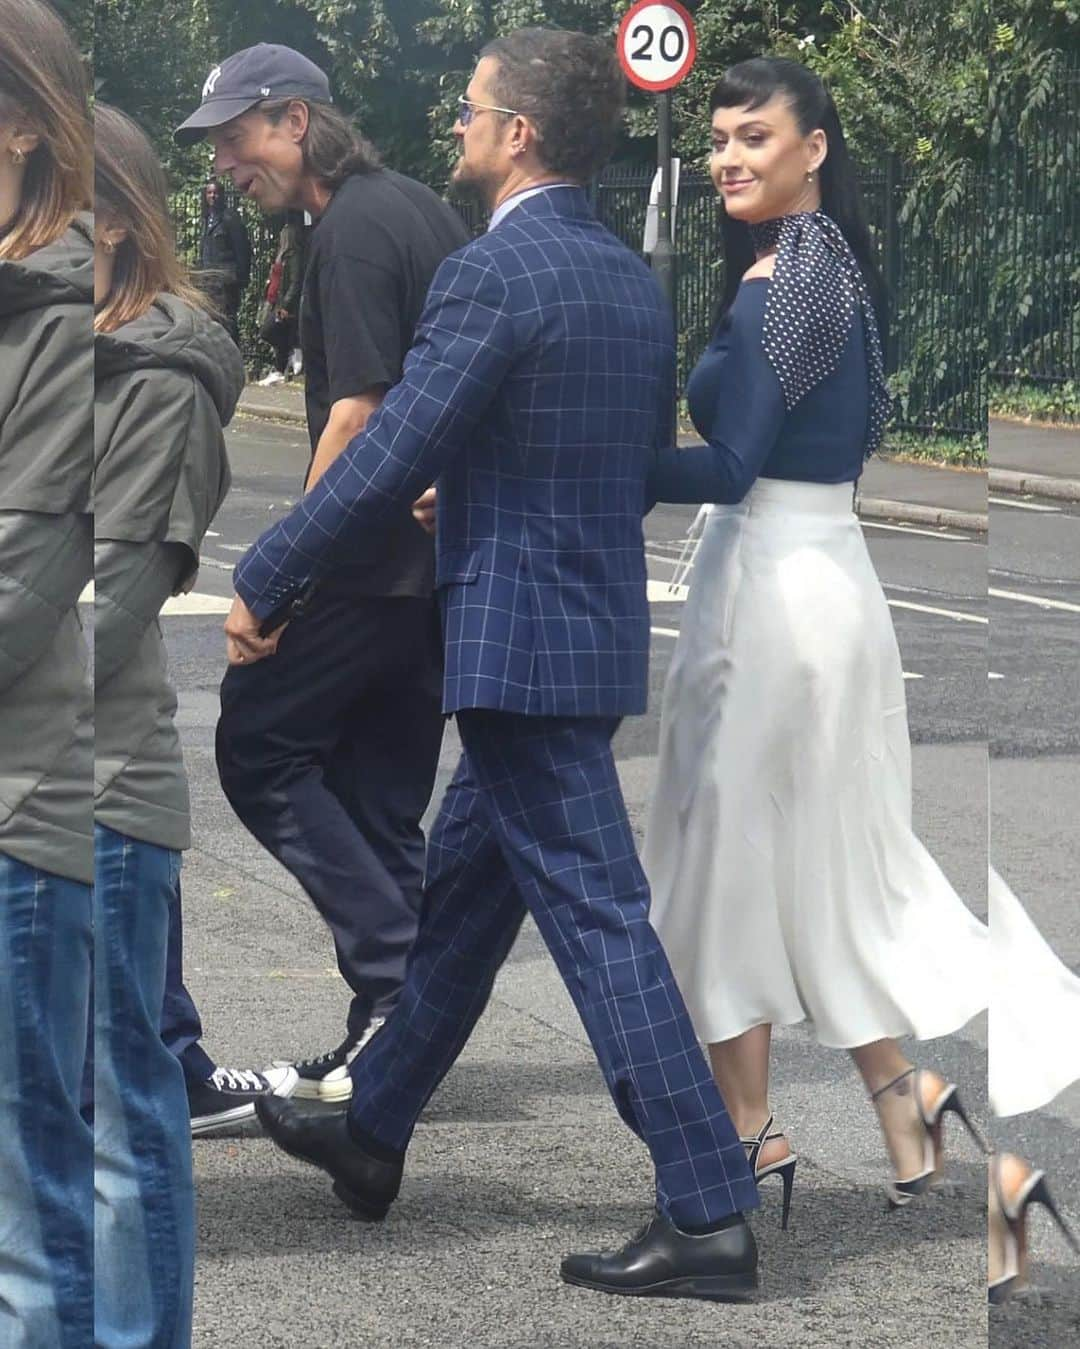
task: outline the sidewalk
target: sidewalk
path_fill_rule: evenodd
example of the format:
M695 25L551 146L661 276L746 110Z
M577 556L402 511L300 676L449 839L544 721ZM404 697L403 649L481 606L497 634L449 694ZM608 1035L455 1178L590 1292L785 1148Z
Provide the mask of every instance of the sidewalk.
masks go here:
M990 473L903 461L884 456L872 459L865 469L859 488L858 509L861 517L984 533L988 526L987 491L1048 496L1080 502L1080 430L1049 428L993 420L990 430ZM249 384L238 406L243 415L294 424L305 424L303 392L299 386L284 384L265 389Z
M989 485L991 490L1008 493L1042 495L1070 501L1080 501L1080 428L1055 427L1032 425L1018 421L992 419L990 425L989 452L990 460Z

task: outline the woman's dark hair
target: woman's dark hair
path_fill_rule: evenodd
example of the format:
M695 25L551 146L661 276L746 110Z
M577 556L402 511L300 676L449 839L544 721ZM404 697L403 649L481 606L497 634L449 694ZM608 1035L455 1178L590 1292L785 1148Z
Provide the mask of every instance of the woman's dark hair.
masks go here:
M539 156L547 170L584 185L607 162L614 149L625 103L625 83L610 39L601 39L570 31L535 27L518 29L485 45L479 57L493 59L497 68L490 86L494 101L527 117L536 129Z
M821 129L826 135L827 154L819 170L822 211L836 223L850 246L868 287L877 319L883 350L887 344L888 298L865 217L860 190L833 99L818 76L802 64L785 58L757 57L740 63L728 69L713 89L710 100L710 115L718 108L759 108L777 94L787 99L802 135ZM744 272L754 263L755 255L747 225L722 213L725 260L725 287L719 313L726 313L734 299Z

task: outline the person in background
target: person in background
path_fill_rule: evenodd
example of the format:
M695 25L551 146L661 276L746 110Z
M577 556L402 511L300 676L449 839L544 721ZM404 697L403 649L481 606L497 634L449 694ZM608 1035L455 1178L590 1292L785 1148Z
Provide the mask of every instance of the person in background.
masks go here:
M202 226L199 254L200 280L215 309L238 347L240 343L238 315L243 293L250 279L251 251L247 229L238 212L227 205L223 188L217 178L211 178L204 187L202 197Z
M260 338L274 349L275 357L273 367L258 383L264 388L283 382L297 371L295 358L298 342L298 314L304 274L306 238L302 212L289 212L279 236L277 252L270 270L265 298L259 314Z
M96 992L95 1003L95 1265L97 1337L94 1342L182 1349L190 1343L194 1268L194 1209L188 1096L181 1064L160 1037L170 916L179 912L180 857L191 842L188 788L175 721L177 697L170 683L159 613L168 598L194 585L202 539L226 493L230 478L222 430L231 417L245 380L240 355L177 259L168 216L165 178L155 153L141 130L121 112L98 102L95 113L95 366L94 415L95 713L94 782Z
M6 1349L81 1348L94 1342L92 1133L80 1112L91 998L93 845L92 828L93 723L88 651L77 604L93 569L90 505L93 423L92 131L87 108L87 79L76 47L57 15L40 0L0 0L0 1342Z

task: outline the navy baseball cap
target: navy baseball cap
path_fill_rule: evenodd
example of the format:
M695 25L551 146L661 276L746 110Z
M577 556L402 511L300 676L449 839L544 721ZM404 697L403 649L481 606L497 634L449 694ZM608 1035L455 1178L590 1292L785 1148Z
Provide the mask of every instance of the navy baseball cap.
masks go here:
M202 139L208 130L220 126L247 111L266 98L295 97L315 102L332 103L328 78L317 65L294 49L281 45L261 43L235 53L211 70L203 86L201 104L174 133L174 140L181 145L191 145Z

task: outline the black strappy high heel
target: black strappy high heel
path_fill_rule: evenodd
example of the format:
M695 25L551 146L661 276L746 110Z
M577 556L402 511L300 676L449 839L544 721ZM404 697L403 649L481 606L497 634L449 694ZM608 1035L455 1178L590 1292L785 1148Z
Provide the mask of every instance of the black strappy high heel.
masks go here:
M992 1196L1004 1220L1004 1273L988 1285L988 1300L997 1305L1027 1286L1027 1217L1029 1208L1036 1203L1045 1207L1075 1252L1080 1253L1080 1243L1051 1198L1044 1172L1009 1154L992 1156L989 1166ZM1013 1196L1006 1195L1001 1174L1003 1165L1008 1159L1027 1169L1027 1175Z
M758 1169L757 1163L763 1146L768 1141L787 1138L782 1131L773 1131L774 1116L770 1115L765 1123L755 1136L739 1139L747 1150L747 1161L758 1185L767 1176L775 1174L780 1176L783 1186L782 1216L781 1227L786 1231L788 1227L791 1198L797 1157L792 1151L780 1160Z
M956 1084L942 1081L931 1103L927 1106L924 1085L937 1075L912 1067L873 1093L870 1099L874 1102L907 1078L913 1076L914 1099L924 1131L924 1170L908 1180L892 1180L887 1190L890 1209L904 1208L914 1198L930 1189L940 1188L944 1179L944 1152L943 1121L946 1113L953 1113L959 1118L979 1148L989 1154L989 1145L961 1102Z

